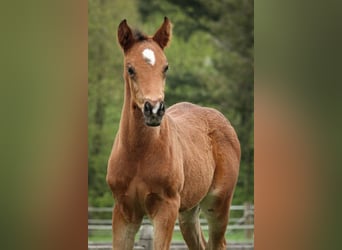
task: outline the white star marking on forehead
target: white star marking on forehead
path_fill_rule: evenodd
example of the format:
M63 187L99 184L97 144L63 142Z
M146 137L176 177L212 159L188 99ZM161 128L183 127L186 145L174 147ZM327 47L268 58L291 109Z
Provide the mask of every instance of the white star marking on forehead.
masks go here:
M144 51L142 53L143 57L147 63L151 64L153 66L155 63L155 56L154 52L150 49L146 48L148 49L144 49Z

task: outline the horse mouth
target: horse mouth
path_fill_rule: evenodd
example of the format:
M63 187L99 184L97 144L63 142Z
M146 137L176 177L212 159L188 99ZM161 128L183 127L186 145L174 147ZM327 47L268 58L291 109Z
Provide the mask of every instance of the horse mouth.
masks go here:
M145 123L147 126L154 127L160 126L162 120L162 116L144 116Z

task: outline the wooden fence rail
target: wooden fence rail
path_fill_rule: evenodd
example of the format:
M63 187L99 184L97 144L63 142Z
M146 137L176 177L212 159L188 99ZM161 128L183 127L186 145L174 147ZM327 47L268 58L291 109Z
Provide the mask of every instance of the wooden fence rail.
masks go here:
M111 212L113 211L113 207L88 207L88 212ZM251 210L254 210L254 205L252 205L248 203L244 204L246 205L233 205L230 207L230 211L239 210L244 210L246 207L247 204Z

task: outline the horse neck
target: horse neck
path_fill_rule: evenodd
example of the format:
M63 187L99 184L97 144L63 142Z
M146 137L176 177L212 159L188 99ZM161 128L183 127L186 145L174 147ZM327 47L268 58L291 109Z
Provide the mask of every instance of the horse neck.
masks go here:
M133 150L137 150L139 148L146 148L147 144L150 144L157 140L161 138L161 131L165 126L167 122L164 115L165 121L162 122L161 126L157 127L150 127L146 126L144 122L144 118L141 110L135 105L131 95L128 81L126 79L125 84L125 92L123 108L121 113L120 130L119 134L122 142L127 147Z

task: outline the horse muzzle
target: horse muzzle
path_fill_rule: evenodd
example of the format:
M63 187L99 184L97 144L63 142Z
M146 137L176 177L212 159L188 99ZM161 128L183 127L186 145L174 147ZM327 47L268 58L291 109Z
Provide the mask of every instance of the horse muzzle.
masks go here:
M165 105L163 101L158 102L146 101L144 104L143 110L144 120L146 125L150 126L155 127L160 125L164 114L165 114Z

